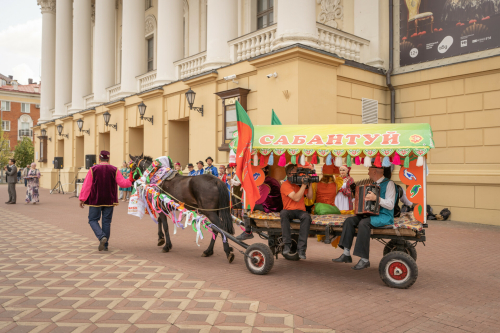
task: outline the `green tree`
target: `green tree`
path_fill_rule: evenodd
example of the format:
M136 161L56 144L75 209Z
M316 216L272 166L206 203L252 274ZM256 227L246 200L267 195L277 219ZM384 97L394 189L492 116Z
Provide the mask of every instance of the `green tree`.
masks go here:
M19 141L15 148L14 153L14 158L18 167L23 168L30 164L34 161L34 146L32 140L28 137L23 137L21 141Z
M8 163L9 158L11 158L12 154L10 150L8 139L7 139L3 130L2 126L0 126L0 167L3 171L3 167L7 165Z

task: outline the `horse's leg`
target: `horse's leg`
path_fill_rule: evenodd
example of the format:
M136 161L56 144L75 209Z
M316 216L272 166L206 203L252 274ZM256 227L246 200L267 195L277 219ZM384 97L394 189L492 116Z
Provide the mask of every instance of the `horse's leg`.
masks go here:
M169 252L172 248L172 244L170 238L169 231L168 220L166 216L164 215L163 215L164 217L162 222L164 230L165 236L165 244L161 251L164 253Z
M232 252L233 249L230 247L228 241L224 242L223 241L223 245L226 256L230 264L234 259L234 255ZM222 225L222 222L216 212L207 212L205 215L208 217L211 222L218 226ZM215 239L214 241L213 237L209 247L204 253L204 254L207 252L213 254L213 248L215 243ZM217 237L217 233L213 233L216 235ZM201 255L204 256L206 255Z
M212 237L208 248L202 253L202 257L208 257L212 255L213 255L214 251L213 251L215 243L216 237L217 239L218 233L216 232L214 232L215 237Z
M161 246L165 244L164 234L162 230L162 226L163 220L167 223L167 219L165 215L162 213L159 214L158 223L158 241L157 246ZM163 216L164 218L164 219L162 218Z

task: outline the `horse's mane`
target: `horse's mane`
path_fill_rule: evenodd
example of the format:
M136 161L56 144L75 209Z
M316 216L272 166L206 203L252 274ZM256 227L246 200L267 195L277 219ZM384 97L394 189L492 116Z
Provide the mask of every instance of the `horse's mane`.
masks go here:
M153 158L150 156L143 156L143 159L150 162L153 162Z

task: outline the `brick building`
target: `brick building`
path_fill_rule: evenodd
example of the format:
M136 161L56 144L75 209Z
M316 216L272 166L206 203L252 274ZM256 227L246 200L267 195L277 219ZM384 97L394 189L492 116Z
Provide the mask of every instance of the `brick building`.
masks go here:
M32 127L37 124L40 114L40 84L34 83L29 78L29 84L25 85L18 84L15 79L0 74L0 91L1 123L9 143L10 150L13 150L19 140L26 136L33 140L33 132Z

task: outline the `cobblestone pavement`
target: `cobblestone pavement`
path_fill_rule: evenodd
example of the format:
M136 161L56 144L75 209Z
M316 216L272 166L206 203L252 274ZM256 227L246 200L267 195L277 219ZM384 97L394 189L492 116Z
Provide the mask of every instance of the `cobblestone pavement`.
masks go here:
M428 229L426 246L417 245L419 278L409 290L390 289L380 280L378 272L383 246L375 241L371 243L371 268L354 272L347 264L334 264L329 260L340 255L342 251L309 239L307 260L292 262L279 258L268 276L251 275L246 268L241 254L237 252L233 263L228 265L219 239L212 257L202 259L201 254L208 245L207 239L200 241L201 247L196 246L194 232L190 230L171 232L173 247L170 253L162 253L157 245L157 227L147 216L141 220L126 214L126 207L123 203L115 209L110 242L110 252L97 252L97 242L87 222L88 209L78 209L78 201L61 194L49 195L47 190L40 190L40 205L23 205L22 200L24 187L18 185L18 205L0 205L0 312L0 323L11 322L14 315L17 322L44 321L45 330L50 330L50 325L76 323L89 325L79 330L100 329L112 332L118 327L103 327L112 324L132 325L117 330L134 330L140 325L162 325L157 320L168 318L163 328L178 331L182 325L205 325L207 330L218 331L221 326L242 326L249 316L228 315L224 313L244 312L255 315L253 327L246 325L248 332L292 330L285 318L293 318L293 325L303 331L307 328L319 333L323 329L343 332L500 332L500 260L496 257L500 250L500 227L464 223L431 221ZM198 311L217 313L216 317L206 314L203 322L191 321L200 319ZM0 203L6 201L7 189L0 185ZM68 310L63 316L48 311L55 308ZM7 265L15 265L25 272L11 272ZM17 313L7 313L15 306L22 309ZM44 271L35 273L40 265L45 266ZM183 295L172 289L186 289ZM206 302L211 309L201 308ZM258 304L257 311L249 304ZM257 237L253 242L265 242ZM38 303L36 297L46 297ZM20 298L15 301L5 296ZM242 300L245 305L234 305ZM230 320L241 321L231 325ZM88 300L79 303L80 297ZM2 329L12 328L12 323ZM64 328L70 332L74 327Z
M110 252L98 252L93 241L69 231L59 231L58 227L0 208L2 219L0 226L0 305L0 331L19 332L133 332L137 330L155 332L252 332L265 332L269 331L284 332L318 332L333 332L328 328L254 299L250 299L229 290L199 279L195 279L183 273L117 249Z

